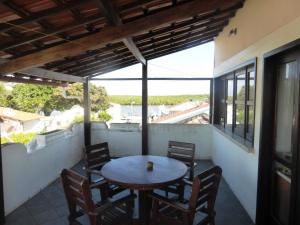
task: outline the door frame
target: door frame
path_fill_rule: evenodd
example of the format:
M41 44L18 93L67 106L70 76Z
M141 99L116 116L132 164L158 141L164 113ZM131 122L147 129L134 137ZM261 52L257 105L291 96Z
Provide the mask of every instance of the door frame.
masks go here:
M262 109L261 115L260 134L260 149L259 154L258 177L257 198L256 221L256 225L264 225L270 223L271 207L270 203L271 201L271 182L272 160L271 158L273 146L273 134L274 126L275 113L274 106L276 102L276 93L275 89L276 81L276 64L276 58L279 54L283 54L294 49L300 49L300 39L297 40L264 54L263 59L263 64L262 95L261 109ZM294 211L293 218L295 219L294 224L300 224L300 208L298 211ZM300 178L293 188L297 188L298 196L295 196L297 202L300 202ZM300 175L300 163L298 163L298 167L297 169L293 164L293 170L297 170ZM300 161L300 154L298 154L298 162ZM294 210L298 209L295 205Z

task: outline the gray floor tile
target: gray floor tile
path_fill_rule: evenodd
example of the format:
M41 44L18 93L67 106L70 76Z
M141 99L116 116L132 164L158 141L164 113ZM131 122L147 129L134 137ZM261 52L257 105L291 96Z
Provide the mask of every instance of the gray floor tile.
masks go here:
M23 205L6 217L7 222L6 225L68 225L67 217L68 215L68 210L62 187L60 180L59 178ZM222 179L216 203L216 210L217 214L216 219L216 225L254 225L242 206L230 189L227 183ZM197 166L195 170L195 174L198 174L207 169L213 166L211 161L205 160L207 161L198 161ZM83 164L82 162L74 166L74 170L84 175L84 171L82 170ZM93 197L96 202L100 200L100 196L98 190L93 190ZM88 218L84 217L81 221L83 225L88 225L89 223ZM201 214L197 214L195 224L201 219ZM187 187L185 195L188 198L191 192ZM138 215L138 207L136 207L134 212L135 216ZM128 194L124 192L115 197L120 197L123 195Z

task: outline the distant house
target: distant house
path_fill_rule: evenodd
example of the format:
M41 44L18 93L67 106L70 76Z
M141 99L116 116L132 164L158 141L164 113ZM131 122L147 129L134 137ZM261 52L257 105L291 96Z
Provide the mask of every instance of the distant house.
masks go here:
M30 113L12 109L10 108L0 107L0 117L2 118L3 122L1 128L1 133L5 135L5 134L9 134L15 132L37 132L43 130L45 126L44 118L46 118L44 116L37 114Z

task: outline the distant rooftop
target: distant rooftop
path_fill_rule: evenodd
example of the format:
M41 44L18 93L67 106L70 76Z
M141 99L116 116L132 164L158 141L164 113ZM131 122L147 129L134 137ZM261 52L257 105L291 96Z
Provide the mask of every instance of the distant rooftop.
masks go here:
M0 107L0 118L2 117L3 119L7 118L8 119L15 120L23 122L35 120L37 120L45 117L38 114L30 113L17 110L16 110L9 108L4 107Z

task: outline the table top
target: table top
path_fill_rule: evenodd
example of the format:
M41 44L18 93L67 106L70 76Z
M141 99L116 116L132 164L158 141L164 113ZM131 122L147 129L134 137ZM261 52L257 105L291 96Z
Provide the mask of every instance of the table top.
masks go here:
M170 158L166 157L154 156L140 156L133 156L125 157L113 160L104 165L101 171L103 177L110 182L124 188L134 189L141 190L150 190L155 188L159 188L173 183L181 179L186 175L187 171L187 166L183 163L177 160ZM147 163L150 161L154 163L153 170L149 171L147 168Z

